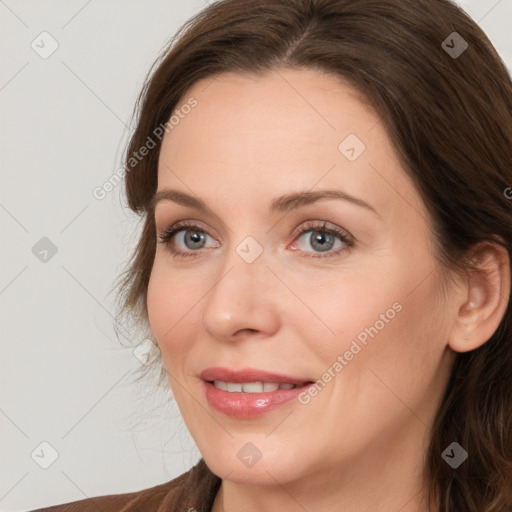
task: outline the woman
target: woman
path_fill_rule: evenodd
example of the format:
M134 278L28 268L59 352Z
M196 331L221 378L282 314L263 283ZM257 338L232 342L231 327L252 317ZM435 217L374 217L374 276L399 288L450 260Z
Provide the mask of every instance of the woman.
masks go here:
M138 101L137 124L127 150L125 182L129 207L145 218L144 228L130 266L120 283L121 311L148 328L159 350L160 384L170 385L185 421L203 457L193 469L168 483L133 493L92 498L43 510L70 511L100 510L211 511L473 511L484 512L512 510L512 371L510 285L512 154L512 82L505 66L482 30L459 8L447 0L223 0L210 6L187 24L150 75Z

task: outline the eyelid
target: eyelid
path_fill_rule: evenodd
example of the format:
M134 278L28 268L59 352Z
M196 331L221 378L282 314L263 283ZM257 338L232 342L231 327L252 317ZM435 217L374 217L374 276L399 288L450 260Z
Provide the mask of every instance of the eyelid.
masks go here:
M294 238L308 231L316 230L329 232L333 232L340 236L342 235L346 238L355 241L355 237L354 237L346 230L328 221L318 219L318 220L307 221L301 224L293 231L292 236Z
M160 230L157 225L157 232L164 234L172 230L176 232L187 229L200 231L205 233L215 239L220 238L215 232L208 227L202 222L194 219L188 219L181 221L174 221L163 223L165 225Z

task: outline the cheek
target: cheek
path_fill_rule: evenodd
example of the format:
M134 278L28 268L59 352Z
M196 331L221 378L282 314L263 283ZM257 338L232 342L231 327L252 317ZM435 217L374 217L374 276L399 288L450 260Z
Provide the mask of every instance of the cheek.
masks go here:
M171 352L174 358L179 350L179 344L178 340L183 339L182 333L190 323L189 318L193 313L191 309L196 294L192 293L190 287L181 280L173 278L173 274L166 269L164 265L155 260L155 262L148 285L147 302L148 315L151 328L165 361Z
M407 336L410 324L405 317L415 314L412 307L402 294L381 289L380 293L374 290L370 295L362 293L360 297L356 294L344 294L336 299L336 308L330 308L324 312L325 323L336 334L328 333L319 339L324 341L316 345L315 351L321 358L324 363L330 366L340 355L352 365L356 360L362 363L373 357L383 357L396 350ZM385 350L379 354L379 348Z
M306 339L315 340L314 352L326 368L332 365L338 356L345 356L350 366L397 365L401 363L412 369L422 362L422 357L437 356L442 351L446 329L446 318L437 291L437 272L429 273L431 267L427 264L415 267L411 262L416 260L408 258L406 262L396 259L393 265L364 273L364 280L360 279L361 274L349 276L345 275L342 282L334 283L318 288L309 298L315 305L322 322L314 319L307 322L304 316L297 315L296 321L303 333L308 332Z
M149 320L153 333L161 346L163 335L170 325L170 319L167 312L172 311L172 305L164 306L170 298L172 300L172 294L169 294L165 281L161 272L159 272L158 265L154 265L151 274L148 285L147 296L147 307Z
M200 317L203 305L202 300L213 286L212 280L206 272L199 272L193 268L185 270L172 268L168 263L165 255L157 255L148 284L147 297L148 316L151 328L162 355L163 361L169 373L176 376L181 375L186 371L187 361L194 345L194 341L201 337L202 322Z

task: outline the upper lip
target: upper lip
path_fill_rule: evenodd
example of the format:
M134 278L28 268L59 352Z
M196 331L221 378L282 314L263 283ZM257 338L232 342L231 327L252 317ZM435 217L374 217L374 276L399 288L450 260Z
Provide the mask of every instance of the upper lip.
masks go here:
M301 378L268 372L251 368L236 370L219 367L213 367L203 370L199 375L201 379L210 382L216 380L233 383L265 382L268 383L282 383L301 384L309 382L311 381L307 378Z

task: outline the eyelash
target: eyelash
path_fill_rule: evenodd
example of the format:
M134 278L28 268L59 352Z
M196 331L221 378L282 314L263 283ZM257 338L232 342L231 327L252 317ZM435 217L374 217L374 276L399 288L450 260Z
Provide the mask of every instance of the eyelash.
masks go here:
M320 251L312 255L307 252L309 258L328 258L336 256L343 252L350 250L354 244L354 238L347 233L336 227L326 227L327 222L325 220L321 225L314 221L309 221L293 233L293 240L310 231L314 231L331 235L337 236L345 246L333 251L326 251L324 256ZM209 232L195 224L184 221L179 222L168 228L161 234L158 235L158 242L164 244L175 258L179 258L196 257L208 249L204 249L184 251L176 249L170 242L173 236L177 233L183 230L197 231L212 236Z

